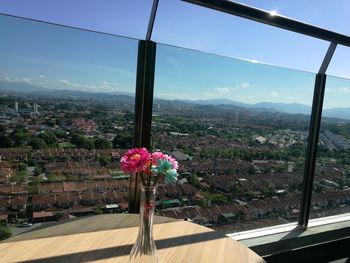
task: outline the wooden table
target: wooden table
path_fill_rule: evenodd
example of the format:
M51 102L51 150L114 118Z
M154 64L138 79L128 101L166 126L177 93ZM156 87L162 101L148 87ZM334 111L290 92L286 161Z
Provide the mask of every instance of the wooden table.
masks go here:
M113 214L111 215L102 215L79 219L25 233L0 242L0 262L12 262L41 263L62 262L66 263L79 262L128 262L128 255L135 240L138 232L138 215L132 214ZM182 262L186 263L205 262L243 262L260 263L265 261L252 251L240 243L208 228L188 222L162 217L155 217L154 233L158 254L159 263Z

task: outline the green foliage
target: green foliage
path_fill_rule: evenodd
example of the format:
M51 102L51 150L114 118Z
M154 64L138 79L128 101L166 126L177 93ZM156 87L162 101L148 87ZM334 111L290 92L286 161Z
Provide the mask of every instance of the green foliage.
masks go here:
M16 147L23 147L26 143L30 135L27 131L19 129L15 129L10 135L10 138L13 142L13 146Z
M37 194L39 191L39 186L42 181L43 181L39 176L35 176L28 186L28 193L31 194Z
M39 138L43 140L47 145L47 146L52 147L57 147L57 139L55 134L51 132L44 132L39 135Z
M0 240L4 240L8 238L12 235L11 229L8 227L0 227Z
M97 149L111 149L112 147L112 143L108 140L103 138L99 138L94 141L94 147Z
M110 158L105 157L101 156L99 159L99 162L101 166L107 166L109 165L111 161Z
M94 149L94 141L92 139L88 138L86 138L82 135L75 133L74 133L71 138L71 143L75 145L78 148L84 148L90 150Z
M32 147L34 150L38 149L42 149L47 148L47 145L43 139L36 137L38 138L33 138L29 140L28 145Z
M10 181L13 182L22 183L26 181L27 179L27 172L25 171L18 171L10 177Z
M2 135L0 132L0 148L8 148L12 147L13 143L10 137L6 135Z
M131 134L132 133L120 133L116 135L113 140L113 147L116 148L127 149L132 147L132 142L133 138Z
M54 215L56 221L57 221L64 216L64 212L58 211L60 212L56 212Z
M224 195L219 193L215 193L213 194L208 192L204 192L205 199L210 203L219 205L226 204L228 201L227 197Z
M97 205L94 210L94 214L96 215L101 214L103 213L102 206L101 205Z
M0 124L0 134L5 134L7 131L7 126L2 124Z
M199 187L199 183L200 183L197 175L191 175L193 176L189 176L187 179L189 183L196 187Z
M23 163L20 163L17 167L18 170L21 171L25 171L26 172L28 167L27 164Z
M262 188L262 190L261 190L264 196L269 197L271 197L275 195L276 194L276 190L274 185L270 184L267 186Z
M230 192L234 195L236 195L240 193L240 187L238 183L233 184L230 188Z

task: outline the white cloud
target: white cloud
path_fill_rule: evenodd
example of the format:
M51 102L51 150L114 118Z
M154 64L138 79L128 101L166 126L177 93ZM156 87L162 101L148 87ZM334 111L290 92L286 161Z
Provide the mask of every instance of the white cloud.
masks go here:
M72 84L70 82L64 79L61 79L56 81L58 82L65 85L69 86Z
M271 91L270 94L272 97L277 97L278 95L279 94L275 91Z
M333 89L331 88L325 88L325 92L328 93L334 92L333 91Z
M23 78L19 81L22 82L30 83L32 81L28 78Z
M94 85L88 84L74 83L64 79L61 79L56 81L67 88L70 88L76 90L98 92L106 92L119 91L123 91L119 84L115 83L110 83L106 81L102 81L101 83Z
M4 81L11 82L12 80L12 79L6 76L2 75L0 75L0 79Z
M56 81L62 84L71 88L80 88L81 86L81 85L77 83L73 83L69 81L64 79L61 79Z
M12 78L4 75L0 75L0 80L6 81L9 82L20 82L31 83L31 79L26 77L22 78Z
M216 91L221 94L224 95L222 94L226 94L230 92L232 88L226 87L217 87L216 89L215 87L215 91Z
M38 75L39 78L44 79L47 77L44 75Z
M243 82L235 86L227 86L217 87L214 89L217 95L218 92L220 95L224 95L229 93L234 90L242 89L246 89L251 87L251 84L247 82Z
M251 84L247 82L244 82L240 84L236 87L243 89L246 89L251 87Z
M348 94L350 93L350 88L346 87L341 87L343 88L338 88L337 91L341 93Z

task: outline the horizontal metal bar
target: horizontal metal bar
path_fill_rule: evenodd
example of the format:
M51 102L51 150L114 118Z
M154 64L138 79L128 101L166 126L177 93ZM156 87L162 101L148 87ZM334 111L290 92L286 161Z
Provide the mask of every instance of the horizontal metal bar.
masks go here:
M252 20L262 23L277 27L302 34L338 44L350 47L350 36L344 35L339 33L315 26L286 17L278 15L273 14L270 12L245 5L233 2L226 0L182 0L182 1L198 5L222 12L230 14Z

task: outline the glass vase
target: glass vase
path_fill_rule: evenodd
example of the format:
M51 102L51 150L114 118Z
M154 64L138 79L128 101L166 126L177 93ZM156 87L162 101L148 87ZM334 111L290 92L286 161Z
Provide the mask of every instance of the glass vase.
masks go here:
M157 263L158 261L156 251L156 247L153 238L153 220L155 205L156 191L156 187L152 186L141 186L140 201L140 215L139 230L136 242L133 246L129 256L129 262L136 263Z

